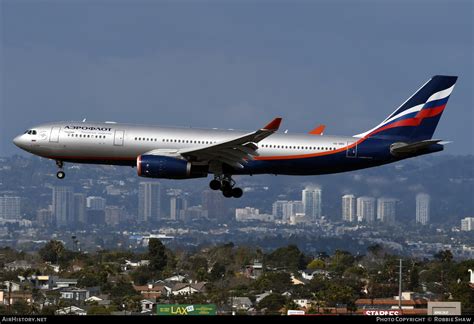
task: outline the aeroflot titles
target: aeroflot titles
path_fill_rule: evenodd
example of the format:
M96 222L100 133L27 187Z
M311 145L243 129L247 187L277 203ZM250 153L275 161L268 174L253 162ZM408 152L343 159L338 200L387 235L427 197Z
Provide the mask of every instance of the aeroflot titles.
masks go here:
M90 130L107 131L111 131L112 129L113 128L101 127L81 126L66 126L63 128L67 129L82 130Z

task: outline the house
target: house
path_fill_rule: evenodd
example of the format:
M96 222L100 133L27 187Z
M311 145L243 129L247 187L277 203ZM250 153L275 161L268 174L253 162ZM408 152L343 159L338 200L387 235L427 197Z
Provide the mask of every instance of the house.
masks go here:
M310 308L311 306L311 300L307 299L293 299L293 302L301 308Z
M4 264L4 269L8 271L25 270L33 268L33 264L25 260L17 260L12 262Z
M87 315L87 312L83 309L76 306L69 306L60 309L55 312L56 315Z
M73 288L62 288L64 289L60 289L60 297L61 299L72 300L79 302L83 302L90 297L89 295L89 291L85 289Z
M137 262L133 262L129 260L125 260L125 264L122 264L121 266L121 270L124 271L128 271L128 270L142 266L146 266L149 265L149 260L141 260Z
M152 300L146 299L144 299L140 301L142 311L141 312L141 313L145 313L152 312L153 308L153 307L156 303L157 302Z
M231 297L230 299L229 297L229 302L232 306L232 309L235 310L247 310L252 307L253 304L252 304L251 300L247 297Z
M268 291L267 291L261 294L256 295L256 302L257 304L266 297L270 295L271 293L272 295L272 290Z
M139 286L134 285L133 288L143 296L141 297L147 298L145 299L150 299L154 298L155 299L159 298L163 295L168 295L165 286L163 285L147 284L149 285Z
M111 302L108 295L99 295L97 296L93 295L86 299L85 298L85 302L88 303L96 304L100 306L108 306L112 303Z
M67 288L76 287L77 285L78 279L63 279L59 278L55 280L54 284L55 288Z
M35 288L42 290L48 290L53 288L54 282L57 277L55 276L41 275L35 276L37 275L33 275L30 279L31 283L33 284Z
M302 281L298 279L293 275L295 274L291 274L291 280L293 285L304 285L306 284Z
M309 269L307 269L301 272L302 278L308 280L312 280L316 275L323 276L329 279L330 277L329 272L326 270L319 269L315 270Z
M165 282L184 282L182 281L186 279L186 277L185 276L177 274L178 275L175 275L171 277L164 279Z
M199 282L197 283L176 283L172 289L172 294L175 295L191 295L191 294L204 292L205 287L206 283L204 282Z
M20 284L13 281L7 281L9 280L5 281L4 280L3 284L5 287L5 291L9 291L13 292L22 290L21 289L21 285Z
M257 260L254 260L254 263L246 266L245 275L247 277L252 279L256 279L262 275L263 271L263 264Z
M0 297L2 297L0 302L4 304L5 305L12 305L20 301L24 301L29 304L31 304L33 300L32 299L32 293L28 292L17 291L13 292L3 292L2 290L2 293Z

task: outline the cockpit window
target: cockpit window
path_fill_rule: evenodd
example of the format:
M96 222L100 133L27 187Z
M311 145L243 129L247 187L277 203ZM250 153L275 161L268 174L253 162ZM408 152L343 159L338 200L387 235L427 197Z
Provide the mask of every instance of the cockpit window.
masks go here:
M36 130L32 130L32 135L37 135L37 131Z
M36 135L37 135L37 131L35 130L28 130L23 134Z

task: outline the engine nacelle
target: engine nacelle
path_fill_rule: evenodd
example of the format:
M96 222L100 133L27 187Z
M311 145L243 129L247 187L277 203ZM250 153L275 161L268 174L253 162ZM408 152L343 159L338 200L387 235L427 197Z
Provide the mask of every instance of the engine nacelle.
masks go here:
M138 176L152 178L181 179L207 177L208 171L208 165L195 165L185 160L173 157L154 155L142 155L137 157L137 170Z

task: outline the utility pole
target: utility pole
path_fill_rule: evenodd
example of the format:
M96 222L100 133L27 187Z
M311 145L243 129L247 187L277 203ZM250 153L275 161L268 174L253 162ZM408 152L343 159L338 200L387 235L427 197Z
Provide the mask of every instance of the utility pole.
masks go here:
M399 268L399 308L401 312L402 306L401 308L402 291L402 259L400 259Z

